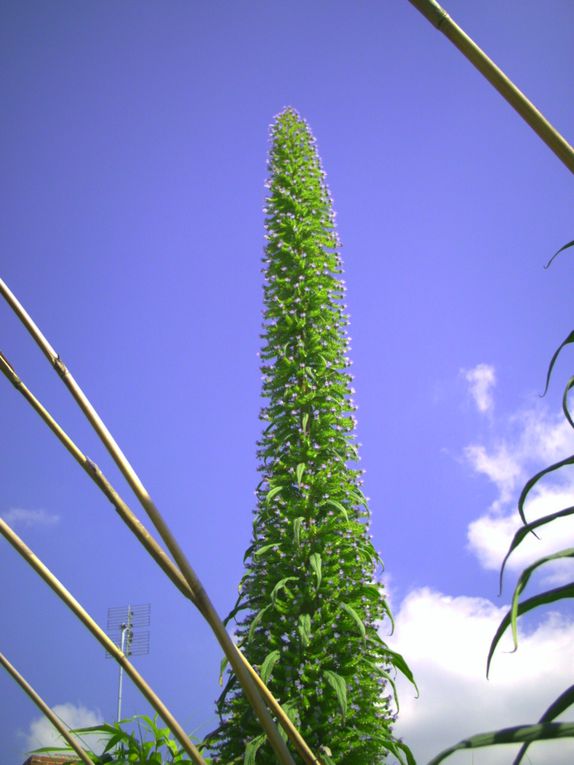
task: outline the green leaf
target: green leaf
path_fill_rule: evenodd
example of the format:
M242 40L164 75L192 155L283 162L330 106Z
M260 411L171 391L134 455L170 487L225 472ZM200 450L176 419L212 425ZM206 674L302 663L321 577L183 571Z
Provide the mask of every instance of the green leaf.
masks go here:
M568 708L574 704L574 685L572 685L561 694L548 708L540 718L539 723L544 723L552 721L561 714L565 712ZM513 763L513 765L519 765L525 755L530 743L526 743L521 748L516 758Z
M294 576L290 576L281 579L274 587L271 593L271 599L273 604L276 604L279 594L282 589L286 589L286 583L290 581L298 581L299 578Z
M266 657L261 666L260 673L261 678L265 684L267 684L273 670L273 669L280 657L280 650L274 650L269 653Z
M569 598L574 598L574 583L570 583L536 595L518 604L517 613L518 616L528 612L542 605L548 605L559 600ZM511 616L512 612L509 610L501 622L491 643L487 660L486 676L488 677L490 666L494 652L502 636L511 622Z
M410 682L414 687L417 693L417 698L420 693L412 672L402 655L393 651L386 646L385 647L385 651L390 657L391 661L395 668L399 670Z
M340 608L346 612L354 621L358 628L363 640L366 640L366 629L362 619L356 611L349 605L345 603L341 603Z
M245 749L244 758L244 765L255 765L257 752L266 739L266 736L263 734L248 742Z
M347 687L344 678L330 670L326 670L324 674L325 679L334 690L335 691L341 712L344 718L346 716L347 708Z
M574 241L572 241L564 245L557 250L550 259L544 267L545 269L549 268L549 267L554 260L560 253L573 246L574 246Z
M305 648L310 644L311 636L311 619L309 614L300 614L298 621L298 631L302 641Z
M326 505L330 505L334 507L340 511L343 515L346 521L349 522L349 518L347 509L338 501L333 499L326 499L322 504L322 506Z
M567 345L574 342L574 331L572 331L557 349L553 355L548 368L545 387L542 396L544 396L548 389L553 368L558 357L563 348Z
M259 611L251 623L248 635L248 640L251 640L254 632L257 627L261 621L267 609L271 607L271 604L269 604Z
M558 518L574 514L574 506L572 506L540 518L525 525L518 529L514 537L502 563L499 578L499 595L502 591L502 584L503 576L506 564L510 555L527 535L535 529L552 521Z
M570 737L574 737L574 723L539 723L532 725L524 725L478 734L463 740L457 744L444 750L430 761L427 765L438 765L451 754L461 749L472 749L494 745L511 743L528 743L545 740Z
M305 413L302 418L302 429L305 434L307 431L307 425L309 421L309 414Z
M222 686L223 682L224 672L229 662L229 661L228 657L224 655L220 663L219 681L219 685Z
M262 555L271 549L275 548L279 548L281 546L280 543L272 543L262 546L262 547L255 551L254 556L258 557Z
M574 464L574 456L571 456L550 466L539 472L526 483L522 491L518 501L518 510L521 518L526 525L527 523L524 511L524 504L528 495L534 486L540 479L548 474L557 470L565 466Z
M309 557L309 562L315 574L317 581L317 588L319 588L321 584L322 574L322 559L320 553L314 553Z
M296 468L296 472L297 482L300 487L303 474L306 468L305 464L303 463L299 463Z
M272 488L271 488L267 493L265 502L269 503L279 492L281 492L284 487L282 486L276 486Z
M571 427L574 428L574 420L571 415L568 404L568 395L570 391L574 386L574 375L568 381L565 387L564 394L563 392L562 406L564 414Z
M543 557L523 570L520 576L515 589L512 600L511 617L511 624L514 647L515 651L518 646L517 627L518 604L520 594L525 588L533 572L538 568L546 563L565 558L574 558L574 548L568 548L557 553Z
M296 546L299 546L301 541L301 527L305 519L302 517L296 517L293 522L293 533L294 539Z

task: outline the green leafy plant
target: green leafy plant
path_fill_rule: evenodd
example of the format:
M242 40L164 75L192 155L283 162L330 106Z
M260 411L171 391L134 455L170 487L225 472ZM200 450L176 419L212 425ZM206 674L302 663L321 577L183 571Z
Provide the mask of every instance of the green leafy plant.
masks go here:
M281 112L271 129L266 227L263 345L261 353L264 405L260 416L266 426L258 444L260 479L251 544L245 555L246 568L236 605L226 620L236 619L239 644L323 762L341 765L377 765L391 752L401 761L415 762L407 747L391 735L397 700L392 674L397 669L412 680L411 672L401 656L390 650L379 634L380 622L392 619L377 572L381 562L369 536L369 517L355 437L355 409L350 368L344 280L331 200L313 136L305 121L290 107ZM275 763L273 755L254 723L252 714L239 691L234 673L229 675L218 704L222 726L213 734L213 750L221 763Z
M88 752L95 765L121 765L125 764L136 765L190 765L191 761L185 752L172 737L168 727L160 727L157 715L153 718L146 715L137 715L112 724L105 724L75 729L71 732L80 737L99 735L103 747L101 753ZM47 747L35 750L38 753L44 752L72 754L73 748L68 747ZM135 727L137 732L129 732L128 726ZM207 758L205 761L208 765L212 762ZM76 761L70 759L71 765Z
M544 712L537 723L524 725L478 734L462 741L437 755L428 765L437 765L452 753L462 749L471 749L503 743L523 744L512 764L518 765L522 762L531 743L551 739L574 737L574 722L555 722L556 718L574 705L574 684L565 690ZM487 660L487 677L495 650L506 631L510 626L515 651L518 647L518 617L538 608L574 598L574 581L542 592L523 600L520 597L534 572L538 569L559 560L574 559L574 548L567 548L541 558L524 569L518 579L513 595L510 609L501 622L491 643ZM500 590L506 564L510 556L531 533L535 535L538 529L562 518L574 515L574 506L562 509L531 522L526 521L525 504L531 492L541 480L550 474L574 463L574 454L541 470L526 482L518 500L518 511L523 524L516 532L501 566L500 579ZM555 363L563 348L574 342L574 330L567 337L553 354L548 369L544 394L548 389ZM568 395L574 384L574 375L566 384L562 400L563 412L568 423L574 428L574 419L568 403ZM574 245L574 240L560 248L552 257L546 266L550 265L556 256Z

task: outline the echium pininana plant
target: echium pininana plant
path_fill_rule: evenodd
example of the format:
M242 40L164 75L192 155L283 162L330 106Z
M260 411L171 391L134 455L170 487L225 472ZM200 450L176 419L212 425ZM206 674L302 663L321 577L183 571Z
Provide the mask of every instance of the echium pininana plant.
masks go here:
M258 451L260 477L251 544L245 555L246 567L237 604L228 618L236 618L236 634L243 651L300 729L308 744L324 762L339 765L375 765L384 762L388 752L403 748L390 734L394 708L387 692L390 671L403 660L388 649L379 634L380 623L388 612L382 587L376 578L379 560L369 536L369 518L354 433L355 413L350 362L341 260L332 204L314 139L305 121L290 107L279 115L271 129L266 227L263 347L261 354L265 405L260 414L265 424ZM269 765L277 762L232 674L218 703L221 720L214 751L224 765L247 762Z

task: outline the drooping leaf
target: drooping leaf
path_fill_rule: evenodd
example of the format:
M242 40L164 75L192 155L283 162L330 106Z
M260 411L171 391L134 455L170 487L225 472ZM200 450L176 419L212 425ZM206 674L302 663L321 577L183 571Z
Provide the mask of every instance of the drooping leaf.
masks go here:
M366 638L366 629L362 619L356 611L349 605L345 603L341 603L340 608L348 614L353 620L358 628L362 638L365 640Z
M298 623L298 631L302 641L305 648L310 644L311 638L311 619L309 613L304 613L299 616Z
M283 486L275 486L269 490L266 496L266 502L269 503L277 494L283 490Z
M321 584L322 576L322 559L320 553L312 553L309 559L309 563L315 574L317 582L317 588L319 588Z
M268 681L276 664L280 657L280 650L274 650L269 653L264 660L261 666L260 673L261 678L265 684L268 684Z
M277 549L281 546L280 543L271 543L266 545L265 545L256 550L254 554L256 557L260 557L270 550L273 549Z
M539 723L543 723L550 722L563 713L574 704L574 685L572 685L561 694L548 708L540 718ZM516 758L512 765L519 765L522 761L530 744L526 743L521 748Z
M334 690L336 694L340 709L343 717L346 717L347 709L347 687L346 682L342 676L330 670L326 670L324 674L325 679Z
M349 518L347 509L338 501L333 499L327 499L321 504L326 505L330 505L334 507L340 511L343 515L346 521L349 522Z
M298 548L301 542L301 527L305 519L301 515L293 520L293 535L295 544Z
M243 765L256 765L256 759L257 753L259 749L266 740L266 736L263 734L252 740L248 742L245 748L245 752L244 756Z
M553 355L549 364L549 368L548 368L545 387L542 396L546 396L545 395L548 389L552 372L557 359L563 348L567 345L574 342L574 331L572 331L561 344L557 349Z
M281 579L274 587L271 593L271 600L274 605L276 605L279 594L283 589L287 589L286 586L287 582L293 581L297 581L300 577L293 576L289 576Z
M420 693L412 672L402 655L397 653L385 646L385 651L389 656L392 663L406 678L414 687L417 693L417 698Z
M567 558L574 558L574 548L568 548L552 555L544 556L523 570L520 576L515 589L512 600L511 615L511 625L515 651L518 645L517 626L518 605L520 595L525 588L533 572L541 566L554 561Z
M219 680L219 685L222 686L223 684L223 679L225 670L229 662L228 656L224 655L220 663Z
M527 535L535 529L539 527L547 524L559 518L574 514L574 506L572 506L537 519L519 528L514 537L502 563L499 578L499 595L502 591L502 583L505 567L509 557Z
M556 252L555 252L547 263L544 267L545 269L549 268L549 267L554 260L560 253L573 246L574 246L574 241L572 241L560 247Z
M564 414L571 427L574 428L574 419L571 415L568 403L568 395L570 391L574 386L574 375L568 381L565 387L564 394L563 392L562 406Z
M472 749L500 744L514 744L570 737L574 737L574 723L539 723L532 725L523 725L475 735L461 741L457 744L444 750L430 761L427 765L438 765L451 754L462 749Z
M271 607L271 604L269 604L262 608L257 614L254 618L250 626L248 634L248 640L252 639L254 631L260 623L267 609Z
M570 583L539 594L525 600L519 603L517 611L518 616L528 612L540 606L547 605L562 599L574 598L574 583ZM488 677L490 666L494 652L502 636L511 622L511 611L509 610L502 620L491 643L487 659L486 676Z
M565 466L574 464L574 455L555 463L539 472L526 482L518 501L518 510L521 518L524 524L528 524L527 523L524 511L524 504L528 495L532 489L538 482L541 478Z

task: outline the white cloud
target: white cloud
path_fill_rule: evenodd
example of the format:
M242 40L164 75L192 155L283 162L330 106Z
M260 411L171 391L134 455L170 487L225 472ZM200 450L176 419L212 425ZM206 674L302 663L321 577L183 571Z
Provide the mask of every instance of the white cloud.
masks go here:
M520 635L518 652L509 654L509 640L500 644L492 663L490 681L485 678L486 655L495 631L506 610L483 598L451 597L426 588L413 591L404 599L396 619L396 634L389 641L391 647L404 655L413 671L420 690L420 698L416 699L410 685L399 679L400 709L395 731L411 748L419 765L425 763L440 751L470 735L513 725L534 722L571 681L570 675L574 660L574 624L554 614L548 615L533 633ZM516 751L515 746L498 746L456 753L447 760L448 765L507 765ZM574 760L574 743L570 741L533 745L530 750L530 765L570 765Z
M469 391L479 412L486 413L492 411L494 404L493 394L492 391L496 383L496 376L494 367L487 364L481 363L471 369L462 369L461 372L464 378L469 384Z
M2 518L12 527L28 527L49 526L57 524L60 520L60 516L49 513L44 510L31 510L20 508L13 508L2 514Z
M505 436L494 441L491 445L471 444L464 449L464 456L474 471L487 477L496 486L497 494L487 511L469 525L467 536L469 549L474 553L483 567L491 570L498 569L514 535L522 523L517 511L517 500L526 481L537 472L571 454L574 449L574 432L561 415L551 416L542 404L515 414L498 427L507 431ZM565 468L542 479L532 490L525 505L525 515L529 521L574 505L574 476L571 469ZM532 534L524 540L507 562L509 570L520 570L536 559L574 544L574 524L572 518L565 518L542 528L538 531L539 541ZM565 562L546 568L545 582L557 582L572 574L572 566Z
M52 707L52 711L71 729L94 726L104 722L100 710L91 710L81 704L68 703L59 704ZM32 720L25 735L25 750L28 752L41 747L61 746L66 744L57 731L46 717L41 716ZM81 743L86 747L91 748L100 753L103 747L99 736L82 736Z

